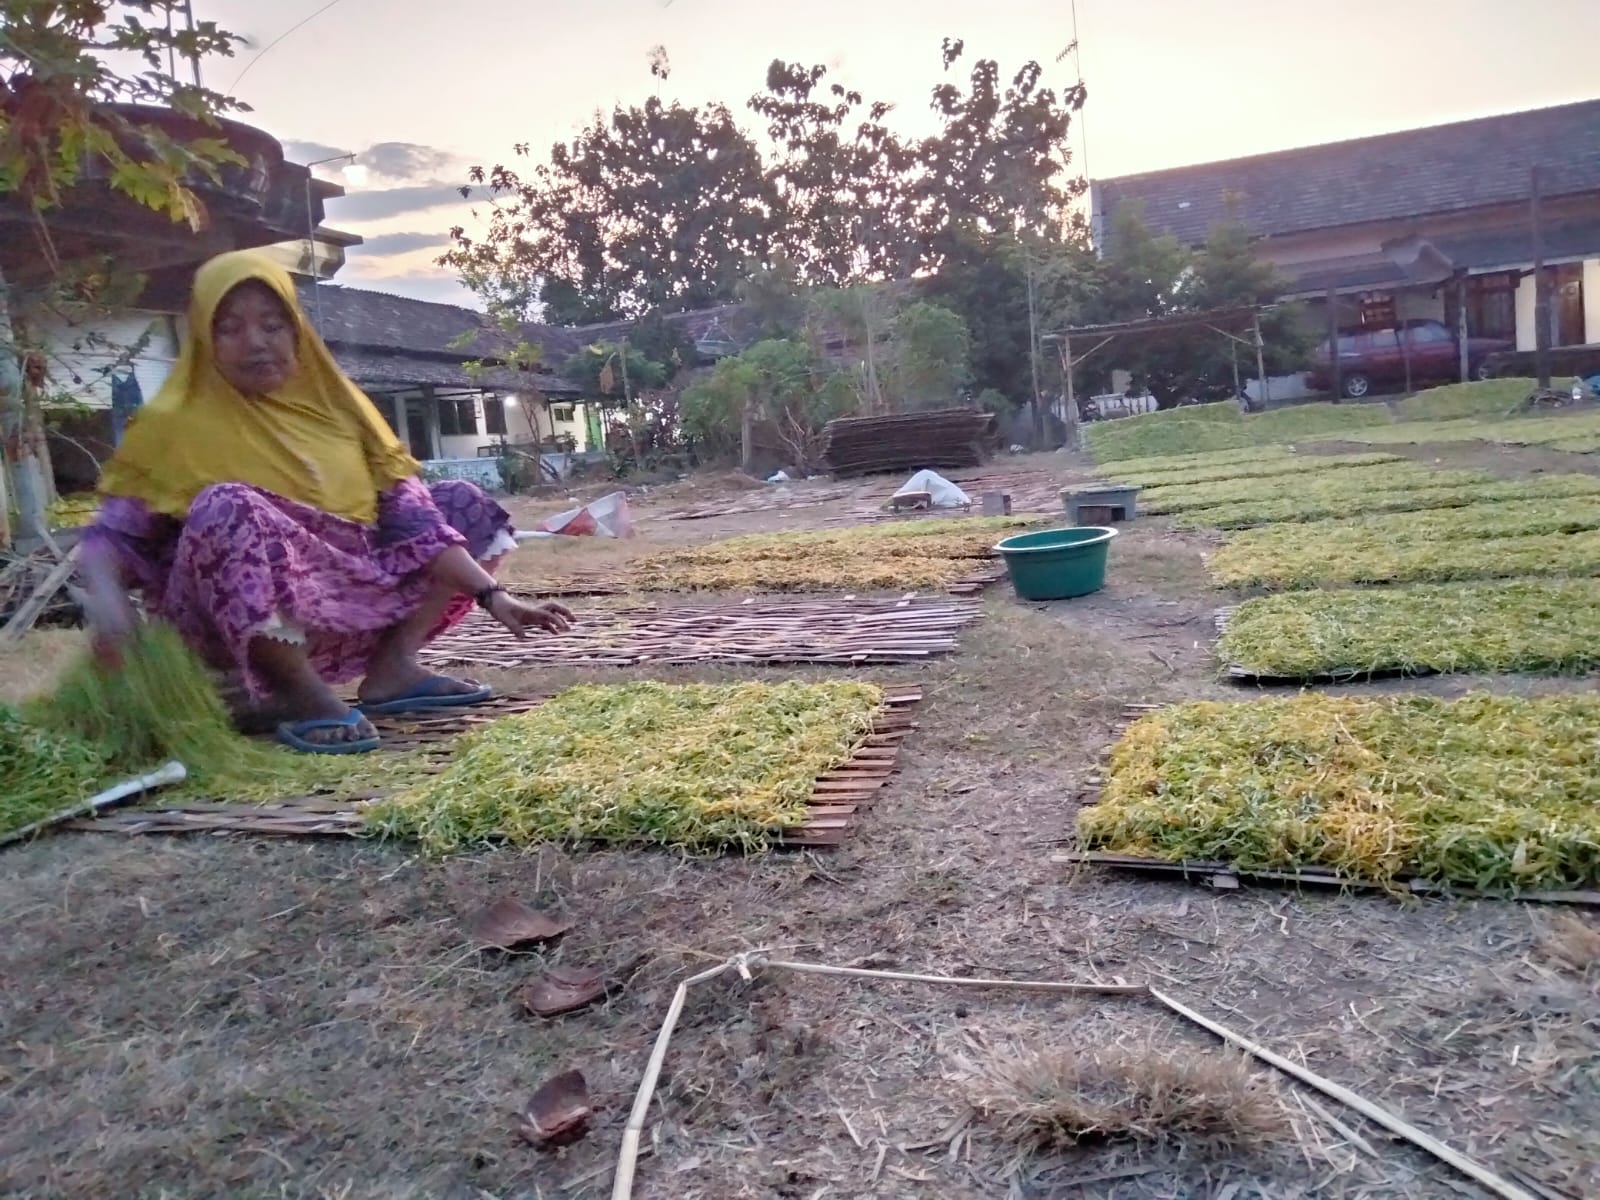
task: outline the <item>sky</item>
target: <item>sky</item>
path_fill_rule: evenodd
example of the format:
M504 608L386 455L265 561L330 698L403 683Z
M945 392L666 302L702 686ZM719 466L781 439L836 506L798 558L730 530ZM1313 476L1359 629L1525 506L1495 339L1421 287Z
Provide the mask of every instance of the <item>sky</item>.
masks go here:
M965 39L967 64L980 56L998 59L1003 76L1035 58L1058 87L1077 81L1078 61L1055 59L1074 39L1074 12L1088 102L1072 138L1075 172L1099 179L1600 96L1593 48L1600 45L1600 0L1057 0L550 0L194 0L195 15L252 39L236 58L204 64L205 82L250 104L247 121L277 136L295 162L354 152L356 163L316 168L349 193L328 205L327 224L364 236L336 282L468 305L473 299L435 260L469 210L456 191L470 166L509 161L513 144L527 142L539 158L599 113L658 94L692 104L720 100L740 115L773 58L828 65L831 78L898 106L891 122L907 134L930 132L927 93L941 79L940 44L944 37ZM651 78L647 55L658 44L667 51L672 72L665 84Z

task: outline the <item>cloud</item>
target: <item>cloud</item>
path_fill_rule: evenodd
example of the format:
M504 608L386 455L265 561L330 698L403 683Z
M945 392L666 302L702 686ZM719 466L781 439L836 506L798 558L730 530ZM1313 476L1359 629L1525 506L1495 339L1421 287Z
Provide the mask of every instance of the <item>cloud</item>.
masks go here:
M406 142L393 141L374 144L358 154L357 163L387 178L398 180L432 179L460 162L454 154L431 146Z
M312 141L287 140L282 143L285 156L291 162L303 164L349 154L348 150Z
M329 219L335 222L376 221L463 203L459 187L434 181L410 186L354 192L328 201Z
M453 275L442 271L389 273L384 270L381 261L377 263L353 255L334 281L341 285L375 290L422 300L482 310L482 302Z
M398 256L424 250L437 250L441 252L449 247L449 237L438 232L397 232L366 237L361 249L364 258Z

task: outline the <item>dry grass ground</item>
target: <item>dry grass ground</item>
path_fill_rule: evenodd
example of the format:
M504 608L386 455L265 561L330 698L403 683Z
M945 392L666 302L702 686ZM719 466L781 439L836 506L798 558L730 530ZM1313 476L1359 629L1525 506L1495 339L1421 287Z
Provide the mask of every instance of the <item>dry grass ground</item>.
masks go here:
M1207 1014L1396 1110L1467 1153L1532 1174L1558 1197L1600 1196L1600 980L1590 958L1595 921L1504 904L1426 902L1257 890L1234 893L1062 868L1050 861L1125 704L1236 695L1215 679L1203 537L1173 534L1152 520L1117 539L1109 588L1080 602L1027 607L995 588L957 657L863 675L922 684L927 696L897 777L843 848L824 854L697 860L655 853L552 848L423 862L398 846L235 839L139 840L64 834L0 855L0 1195L468 1200L607 1196L625 1114L677 979L740 950L766 946L789 957L905 970L1050 979L1149 979ZM637 1195L658 1200L904 1198L1429 1198L1479 1194L1446 1169L1347 1112L1226 1056L1204 1035L1138 1000L1057 998L768 974L748 984L718 980L690 994L651 1113ZM543 1077L578 1066L601 1111L589 1137L558 1155L543 1155L517 1137L517 1111ZM485 956L474 949L461 917L507 891L573 919L564 941L541 954ZM514 996L544 962L603 966L619 985L603 1006L550 1023L527 1017ZM746 677L745 670L551 672L519 681L546 687L580 679ZM1038 1120L1087 1103L1116 1137L1038 1137ZM547 554L620 562L640 548L601 543L533 546L516 570L534 578ZM660 522L640 505L643 549L710 536L700 522ZM1449 693L1491 681L1455 678L1410 685ZM764 527L757 513L716 534ZM1500 680L1525 689L1590 685Z

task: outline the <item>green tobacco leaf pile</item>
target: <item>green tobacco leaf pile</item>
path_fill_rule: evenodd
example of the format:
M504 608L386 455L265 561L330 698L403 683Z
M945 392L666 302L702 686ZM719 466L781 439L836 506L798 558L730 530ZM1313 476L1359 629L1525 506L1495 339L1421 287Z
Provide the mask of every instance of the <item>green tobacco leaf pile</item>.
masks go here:
M815 778L843 764L870 729L883 700L881 688L856 681L671 685L653 682L573 687L526 715L504 718L465 736L446 770L369 809L371 830L383 835L418 839L429 853L454 852L500 841L523 846L548 841L596 841L667 846L686 850L761 849L777 832L804 824Z
M1368 882L1389 883L1404 875L1495 891L1586 888L1600 884L1600 695L1574 695L1532 698L1474 695L1453 701L1417 696L1353 698L1306 693L1291 699L1180 704L1138 720L1114 747L1101 800L1079 812L1077 834L1086 847L1142 857L1229 862L1243 868L1327 867Z

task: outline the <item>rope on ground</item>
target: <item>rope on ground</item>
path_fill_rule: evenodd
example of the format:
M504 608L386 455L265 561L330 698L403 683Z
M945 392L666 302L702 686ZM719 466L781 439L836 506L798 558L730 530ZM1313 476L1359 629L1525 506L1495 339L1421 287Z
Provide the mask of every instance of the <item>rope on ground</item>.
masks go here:
M1350 1107L1490 1189L1504 1200L1538 1200L1531 1193L1498 1175L1373 1102L1249 1040L1146 984L1033 981L917 974L771 959L761 950L739 953L720 964L682 980L676 989L655 1042L625 1127L612 1192L612 1200L632 1200L634 1180L645 1123L672 1035L691 988L733 971L748 983L762 969L822 976L1041 993L1146 997L1231 1044Z

